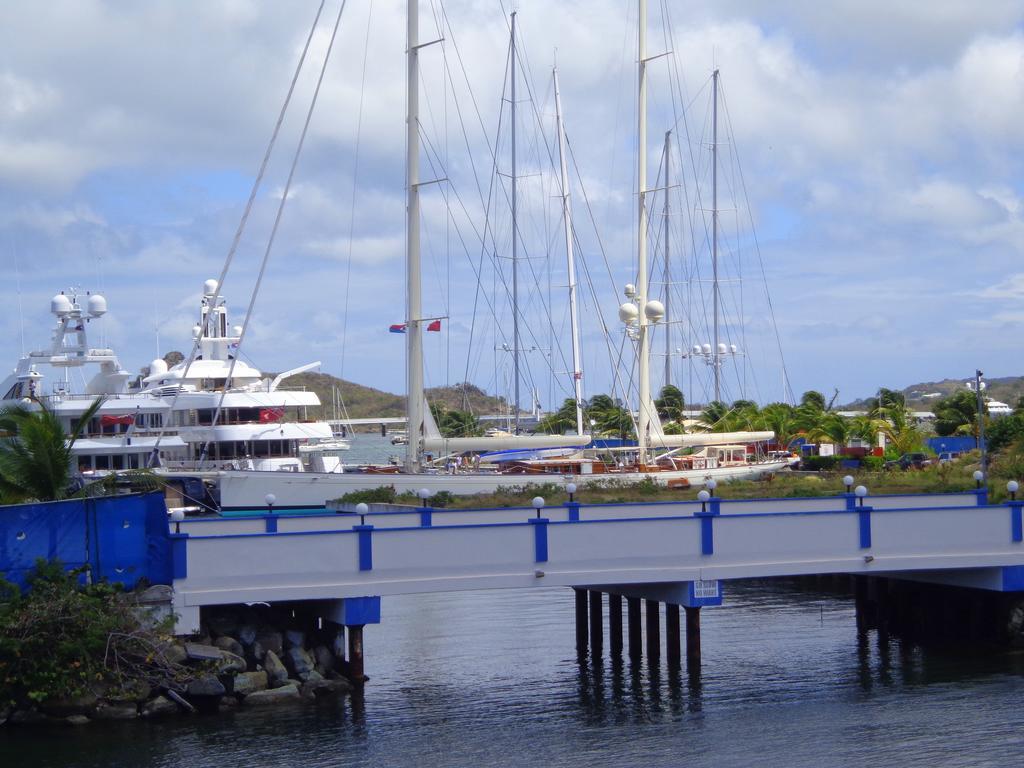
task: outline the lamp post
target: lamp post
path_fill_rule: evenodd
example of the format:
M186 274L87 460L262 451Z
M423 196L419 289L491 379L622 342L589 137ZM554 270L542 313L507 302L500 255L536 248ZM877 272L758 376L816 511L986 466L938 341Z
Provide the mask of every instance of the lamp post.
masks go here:
M537 496L532 499L532 505L536 511L536 516L539 520L541 516L541 510L545 505L545 498Z
M702 503L702 513L707 512L707 502L711 499L711 494L706 490L700 490L697 495L698 500Z
M368 512L368 506L365 502L361 502L356 505L355 509L356 513L360 515L360 524L361 526L365 525L365 516Z
M984 435L984 398L982 392L985 385L982 379L983 373L980 369L976 369L975 378L975 387L977 411L978 433L978 446L981 456L981 472L987 472L987 452Z
M268 514L273 514L273 507L276 502L276 496L272 493L268 493L265 497L265 502L267 506L268 510Z
M859 506L863 507L864 503L864 499L868 494L868 489L863 485L859 485L853 490L858 499Z
M1015 501L1016 497L1016 494L1019 489L1019 483L1014 480L1010 480L1007 484L1007 490L1010 496L1011 501Z
M717 480L711 478L706 481L705 485L709 492L709 496L714 496L715 489L717 488Z
M423 507L427 507L427 500L431 494L428 488L420 488L416 495L420 498Z
M846 493L851 494L855 480L853 476L849 475L845 475L843 479L843 485L844 483Z
M975 480L977 489L980 490L985 479L985 473L981 470L976 470L973 474L973 479Z
M577 490L577 487L575 483L568 483L566 486L566 490L568 494L568 501L573 504L574 501L574 496Z

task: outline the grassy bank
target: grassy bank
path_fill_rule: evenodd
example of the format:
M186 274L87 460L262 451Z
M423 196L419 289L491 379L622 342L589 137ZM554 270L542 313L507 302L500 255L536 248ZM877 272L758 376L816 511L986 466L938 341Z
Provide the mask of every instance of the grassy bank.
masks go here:
M933 493L967 491L977 487L972 475L979 467L979 456L975 453L955 462L930 466L920 470L867 471L806 473L783 472L764 480L720 483L715 495L735 499L831 496L844 492L843 477L851 473L857 484L864 484L871 494ZM533 497L541 495L549 505L562 504L568 500L560 482L533 484L492 493L463 496L441 493L431 499L432 506L450 508L477 508L529 506ZM649 501L695 500L700 488L667 489L650 482L619 484L612 481L601 487L588 486L577 491L576 500L585 503L619 503ZM1024 456L1015 452L1007 452L991 458L988 485L990 502L997 503L1007 498L1006 481L1024 479ZM411 493L387 499L381 498L372 500L418 505L418 501Z

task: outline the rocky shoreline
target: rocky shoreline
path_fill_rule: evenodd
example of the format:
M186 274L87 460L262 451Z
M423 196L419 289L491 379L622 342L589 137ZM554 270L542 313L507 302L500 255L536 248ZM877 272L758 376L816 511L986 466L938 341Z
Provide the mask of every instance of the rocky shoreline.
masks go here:
M90 692L72 699L48 700L29 707L0 709L0 725L64 724L81 726L94 721L149 719L223 711L241 707L259 707L291 702L309 702L323 697L344 695L352 689L345 657L345 630L335 625L327 625L295 608L258 606L220 609L203 618L201 635L190 638L169 638L152 652L151 664L160 674L130 680L114 689L108 684L96 684Z

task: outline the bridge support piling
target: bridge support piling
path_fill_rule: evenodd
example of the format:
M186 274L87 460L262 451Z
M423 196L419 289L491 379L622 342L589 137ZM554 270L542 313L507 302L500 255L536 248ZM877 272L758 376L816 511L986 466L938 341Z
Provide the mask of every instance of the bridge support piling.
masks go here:
M685 606L686 626L686 656L688 669L692 673L699 670L701 662L700 612L700 608Z
M677 604L666 603L665 607L666 613L666 638L667 658L670 669L678 669L681 665L681 643L680 620L680 608Z
M629 641L629 655L632 660L639 660L642 656L642 640L641 611L640 598L627 597L628 643Z
M648 658L650 662L655 663L660 657L660 605L658 601L650 600L646 600L647 646Z
M352 682L357 686L365 683L366 679L364 671L363 640L363 625L352 625L348 627L348 652L349 674Z
M587 590L579 588L574 588L575 604L575 617L576 647L578 656L585 656L588 646L588 607Z
M868 612L868 588L866 577L854 575L852 575L855 606L855 615L857 632L866 632L870 627Z
M589 590L589 626L591 651L594 657L600 657L603 651L603 614L602 595L601 591Z
M609 594L608 599L609 609L609 620L610 652L613 657L621 657L623 647L622 614L622 596L615 594Z

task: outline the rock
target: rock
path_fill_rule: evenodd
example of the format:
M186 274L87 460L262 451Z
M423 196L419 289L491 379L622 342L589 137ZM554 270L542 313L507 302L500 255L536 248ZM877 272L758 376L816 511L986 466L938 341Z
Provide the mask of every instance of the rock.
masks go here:
M90 718L83 715L72 715L64 718L64 722L70 725L77 726L86 725L90 722Z
M266 671L240 673L234 677L233 693L247 696L258 691L265 690L268 688L268 675Z
M232 696L225 696L220 700L219 705L219 709L231 709L236 707L240 704L238 700Z
M6 723L13 711L13 707L8 705L9 706L0 707L0 726Z
M265 649L257 640L250 645L246 647L246 652L245 657L252 667L262 663L265 653Z
M304 681L310 672L314 671L315 667L315 662L308 652L304 649L300 647L292 647L285 654L284 662L289 671L293 673L296 678Z
M36 724L45 722L49 719L43 714L35 710L16 710L8 718L10 723L15 724Z
M246 624L239 627L238 634L238 638L241 643L246 646L251 646L257 639L257 632L256 627L250 624Z
M40 705L40 709L44 714L59 718L66 718L72 716L87 716L93 713L97 705L97 697L90 692L77 697L60 699L52 699L44 702Z
M283 654L283 638L280 632L272 631L261 631L257 636L255 642L260 644L266 651L271 651L279 657Z
M183 646L175 642L171 641L160 647L160 650L167 661L172 664L182 664L189 658Z
M244 702L245 706L258 706L278 703L288 701L296 701L301 699L301 695L297 685L289 684L281 687L255 692L245 697Z
M226 612L212 615L208 620L207 624L211 632L215 636L221 636L233 634L237 629L239 622L239 618L235 613Z
M138 716L138 708L133 705L109 705L101 704L96 710L93 717L99 720L125 720L136 719Z
M221 662L218 666L219 671L224 672L243 672L247 670L248 666L246 661L243 657L227 651L221 651Z
M138 703L148 700L152 693L152 689L150 685L144 681L140 680L133 680L125 683L118 688L109 690L104 697L108 703L114 706L130 706L134 707Z
M287 649L296 648L303 648L305 645L306 633L300 630L290 629L285 632L285 646Z
M186 691L188 696L197 697L219 697L225 694L225 688L219 680L214 675L205 675L194 680L189 683Z
M264 658L264 666L268 676L268 683L271 688L275 688L284 684L288 678L288 671L278 657L272 650L268 650Z
M335 656L325 645L319 645L314 648L313 653L316 668L321 674L325 675L334 669Z
M222 650L215 646L196 643L186 643L184 649L188 659L203 661L220 661L222 658Z
M227 651L236 656L243 658L245 651L241 643L229 636L220 636L214 642L214 646L222 650Z
M153 718L179 713L179 708L175 703L163 696L159 696L141 706L140 713L141 717L146 718Z

